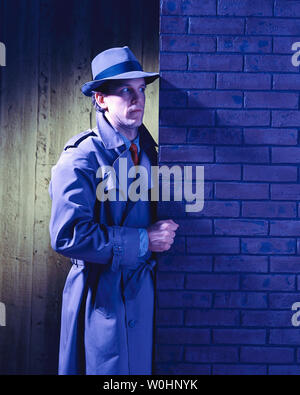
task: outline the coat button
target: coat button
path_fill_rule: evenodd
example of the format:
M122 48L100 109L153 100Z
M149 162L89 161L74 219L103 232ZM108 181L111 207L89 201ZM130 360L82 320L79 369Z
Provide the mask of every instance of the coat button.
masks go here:
M136 321L135 320L131 320L128 322L128 326L131 328L134 328L136 323Z

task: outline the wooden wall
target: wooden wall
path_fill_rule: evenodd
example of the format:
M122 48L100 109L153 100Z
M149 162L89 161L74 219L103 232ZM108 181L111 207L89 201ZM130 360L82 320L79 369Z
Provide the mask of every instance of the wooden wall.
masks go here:
M80 86L91 79L90 61L97 53L110 47L128 45L140 60L146 71L158 71L158 47L159 5L157 0L148 1L134 0L121 1L87 0L0 0L0 41L6 44L6 67L0 67L0 271L0 302L6 303L6 327L0 327L0 374L56 374L58 349L61 295L66 275L70 267L69 260L51 250L48 227L51 205L48 190L51 167L56 163L66 141L72 136L94 125L94 114L90 100L81 94ZM148 87L145 122L157 140L158 133L158 81Z

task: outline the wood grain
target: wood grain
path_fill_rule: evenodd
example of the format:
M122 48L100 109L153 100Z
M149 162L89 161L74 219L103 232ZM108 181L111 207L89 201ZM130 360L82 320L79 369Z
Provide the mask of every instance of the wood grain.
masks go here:
M124 1L72 0L72 4L59 0L1 0L0 5L0 40L6 44L7 50L6 67L0 67L0 274L0 302L5 303L6 311L6 327L0 327L0 374L56 374L57 368L61 298L64 282L70 267L69 259L57 254L51 249L48 227L51 209L51 202L48 192L52 166L56 163L66 141L72 136L95 125L91 100L83 95L80 90L82 84L91 79L90 63L93 56L103 50L113 46L129 45L143 64L145 71L158 71L158 20L159 16L158 1L148 2L133 0L127 1L128 7L124 9ZM157 139L158 128L158 82L148 90L145 122Z

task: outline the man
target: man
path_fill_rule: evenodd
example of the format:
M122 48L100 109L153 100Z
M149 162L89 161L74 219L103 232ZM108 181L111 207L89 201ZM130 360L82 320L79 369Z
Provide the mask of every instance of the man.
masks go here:
M86 96L92 96L96 111L97 127L81 133L68 141L57 163L53 168L49 191L52 202L52 208L50 224L51 246L57 252L70 258L73 264L66 281L63 296L59 360L59 374L151 374L152 366L154 291L153 286L154 267L156 263L154 253L168 250L173 242L178 225L171 220L155 221L155 205L148 199L134 201L124 197L120 179L125 163L129 168L135 165L144 166L150 174L150 167L156 163L156 143L142 124L145 102L145 86L160 76L156 73L146 73L128 47L109 49L99 54L92 62L93 81L83 84L82 91ZM116 171L117 177L108 177L103 192L99 195L97 187L103 173L98 170L105 167ZM117 192L117 200L103 198L104 192L108 193ZM147 192L150 197L151 182L147 183ZM128 189L133 181L128 179Z

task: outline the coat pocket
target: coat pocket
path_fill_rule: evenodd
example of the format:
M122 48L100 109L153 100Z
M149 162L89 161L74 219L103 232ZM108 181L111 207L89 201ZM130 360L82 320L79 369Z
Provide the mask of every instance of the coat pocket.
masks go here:
M120 281L120 272L113 272L110 270L106 270L99 274L98 280L95 285L95 293L94 308L96 312L100 314L106 318L110 318L116 315L118 310L118 303L120 303L121 294Z

